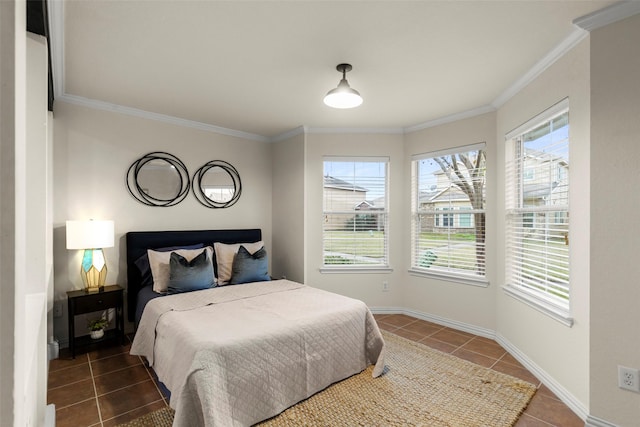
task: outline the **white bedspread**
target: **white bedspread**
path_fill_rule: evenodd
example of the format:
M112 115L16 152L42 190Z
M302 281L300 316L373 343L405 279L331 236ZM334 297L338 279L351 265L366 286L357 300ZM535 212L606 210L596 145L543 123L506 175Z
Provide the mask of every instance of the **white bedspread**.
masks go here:
M375 362L374 377L379 376L384 368L384 342L373 316L363 302L285 280L222 287L153 299L146 306L132 345L131 354L145 356L159 377L171 391L170 405L176 410L174 426L248 426L278 414L285 409L334 383L361 371Z

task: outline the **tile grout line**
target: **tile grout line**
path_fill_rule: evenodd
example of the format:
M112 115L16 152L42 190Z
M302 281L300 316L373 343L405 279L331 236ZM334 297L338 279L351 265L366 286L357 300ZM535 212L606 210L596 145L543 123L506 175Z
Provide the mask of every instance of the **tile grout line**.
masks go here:
M154 404L161 401L165 401L162 398L155 401L151 402L150 402L137 408L132 409L124 413L117 415L105 420L106 421L110 421L122 416L125 415L129 414L141 408L143 408Z
M150 371L152 368L146 365L142 359L142 356L138 356L142 362L142 363L155 387L161 397L161 399L165 404L165 405L169 406L168 402L164 394L159 388L157 383ZM158 378L158 382L160 381Z
M508 351L504 350L504 353L498 358L481 353L468 349L464 348L464 350L487 358L494 360L494 362L489 368L491 369L508 354ZM415 342L425 344L421 342L426 338L432 338L432 339L445 344L448 344L455 347L455 345L448 342L433 338L433 334L434 335L447 328L443 326L442 328L427 335ZM479 336L473 336L466 342L452 350L450 354L452 354L461 349L467 344ZM502 361L511 366L520 367L507 361ZM395 331L388 331L393 333L398 330L404 329L406 325L402 327L398 327ZM409 332L414 332L412 331L406 330ZM412 322L411 324L416 322ZM494 340L490 340L494 342Z
M87 378L76 381L70 382L71 383L66 383L62 385L55 387L51 387L47 389L48 392L53 390L57 390L61 388L76 384L77 384L83 381L86 381L86 379Z
M131 365L127 365L123 367L115 369L110 371L98 373L95 376L97 377L111 374L129 369L134 368L143 363L139 363L137 364ZM100 360L104 360L102 359L97 359Z
M89 398L72 403L67 405L63 406L56 404L56 411L60 410L61 409L65 409L82 403L87 402L95 398L96 397L93 397Z
M546 426L551 427L558 427L554 424L552 424L548 422L537 417L533 416L529 414L525 414L525 412L524 412L520 415L519 419L525 415L537 421L542 423Z
M109 391L98 395L97 392L97 388L96 390L96 394L100 397L105 396L112 393L121 391L132 386L144 383L150 380L148 379L144 379L144 380L136 382L127 383L125 386L115 389ZM153 381L152 378L151 381Z
M453 355L453 353L472 340L473 338L469 338L466 342L461 345L457 345L444 341L437 339L432 336L445 329L447 327L442 327L442 328L427 335L415 342L420 343L424 345L428 345L421 342L426 338L431 338L439 342L440 342L451 346L455 348L448 354ZM404 330L404 326L396 328L397 329L393 331L387 331L395 334L398 330ZM409 324L415 323L414 321ZM406 330L408 332L414 332L410 331ZM413 342L414 340L409 339ZM442 351L441 349L437 351ZM404 325L407 326L409 325Z
M89 366L94 393L97 408L99 417L99 425L102 427L103 423L100 405L98 397L97 390L93 373L93 370L91 365L91 361L88 355L87 356L87 357L89 361Z

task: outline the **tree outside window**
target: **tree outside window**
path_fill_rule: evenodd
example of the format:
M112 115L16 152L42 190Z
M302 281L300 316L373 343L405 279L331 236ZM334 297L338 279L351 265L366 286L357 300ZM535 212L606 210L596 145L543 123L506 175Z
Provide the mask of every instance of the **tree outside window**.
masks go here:
M485 278L485 197L486 155L484 143L439 153L431 153L415 156L412 162L413 180L412 227L413 237L412 269L427 273L431 272L439 274Z

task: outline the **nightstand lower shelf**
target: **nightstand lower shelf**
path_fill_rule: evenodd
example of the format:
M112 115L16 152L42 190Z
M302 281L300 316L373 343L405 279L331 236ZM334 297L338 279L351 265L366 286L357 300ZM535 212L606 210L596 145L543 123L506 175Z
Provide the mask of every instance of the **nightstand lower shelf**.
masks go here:
M72 358L75 358L76 348L92 349L98 347L103 343L114 340L119 339L120 343L124 345L124 325L123 288L117 285L104 286L99 293L87 293L81 290L67 292L68 304L68 318L69 342ZM111 309L115 309L115 329L105 330L105 335L99 339L93 339L88 335L75 337L75 316L82 314L97 312L103 312Z
M74 353L83 352L92 351L110 345L119 345L124 344L121 339L121 334L117 329L104 330L104 336L98 339L94 339L87 335L75 337L74 344L75 349Z

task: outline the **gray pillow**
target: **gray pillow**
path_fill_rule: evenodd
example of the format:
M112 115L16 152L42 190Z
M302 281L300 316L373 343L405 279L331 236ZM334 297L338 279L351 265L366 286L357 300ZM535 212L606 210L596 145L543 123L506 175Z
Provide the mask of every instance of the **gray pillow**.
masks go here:
M141 287L153 284L153 277L151 271L147 250L145 253L138 258L134 263L138 268L141 274ZM197 244L157 248L152 248L153 250L161 252L169 252L180 249L198 249L206 247L202 242Z
M214 280L213 265L211 260L207 255L206 249L199 255L189 261L184 257L174 252L171 253L169 266L170 272L168 286L167 290L168 294L172 294L212 288L214 285Z
M238 252L235 256L232 267L232 272L230 284L239 284L251 282L268 281L271 279L268 273L268 260L266 251L264 247L260 249L252 254L248 252L244 246L240 246Z

